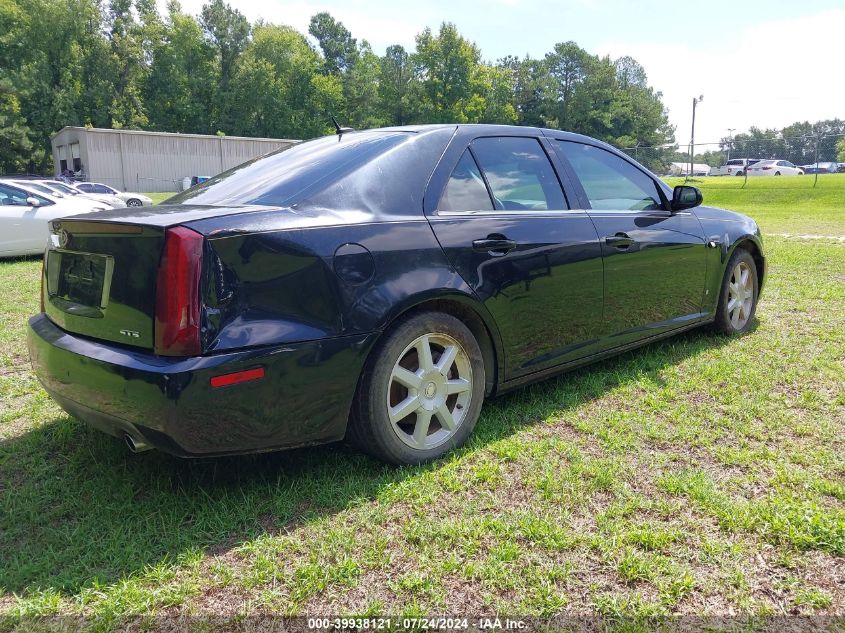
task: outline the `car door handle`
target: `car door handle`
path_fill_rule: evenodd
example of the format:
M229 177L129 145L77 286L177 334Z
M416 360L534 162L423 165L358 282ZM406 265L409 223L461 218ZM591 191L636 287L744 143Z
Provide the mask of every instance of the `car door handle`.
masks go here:
M495 255L503 255L517 247L516 241L505 238L495 238L489 237L472 241L473 250L481 252L489 252Z
M621 232L611 236L605 237L605 242L609 245L621 250L629 248L635 241L626 234Z

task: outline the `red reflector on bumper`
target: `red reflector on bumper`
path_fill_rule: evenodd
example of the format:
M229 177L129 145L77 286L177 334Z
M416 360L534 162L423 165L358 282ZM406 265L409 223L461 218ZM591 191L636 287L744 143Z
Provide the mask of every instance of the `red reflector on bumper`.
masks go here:
M211 386L215 388L223 387L249 381L260 379L265 376L265 369L261 367L212 377L210 381Z

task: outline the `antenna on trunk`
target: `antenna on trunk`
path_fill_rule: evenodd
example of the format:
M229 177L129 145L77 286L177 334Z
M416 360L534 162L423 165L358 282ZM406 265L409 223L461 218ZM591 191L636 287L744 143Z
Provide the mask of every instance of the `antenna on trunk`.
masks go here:
M336 130L336 134L340 136L345 133L354 131L354 128L348 127L341 127L338 122L336 118L331 114L331 119L334 125Z

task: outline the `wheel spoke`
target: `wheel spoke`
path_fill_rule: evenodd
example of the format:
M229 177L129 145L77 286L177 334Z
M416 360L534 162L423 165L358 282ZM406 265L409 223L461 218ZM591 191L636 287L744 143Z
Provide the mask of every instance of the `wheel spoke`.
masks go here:
M446 375L457 357L458 351L457 346L453 345L445 348L438 361L437 366L437 370L442 374Z
M389 409L389 417L392 423L396 423L402 420L416 410L419 406L419 399L417 395L409 396L397 405Z
M733 312L736 306L738 299L734 297L729 300L727 307L729 313Z
M466 392L466 391L470 390L470 383L467 379L461 378L456 379L448 380L446 384L447 386L447 394L450 395Z
M392 378L404 386L409 389L420 389L421 379L418 375L400 366L396 366L394 369Z
M444 402L436 411L437 416L442 426L450 432L454 432L457 427L452 413Z
M432 371L434 368L434 364L432 359L430 343L428 336L423 336L418 340L416 347L419 359L419 367L425 371Z
M731 323L733 327L738 329L741 326L739 325L740 319L740 310L738 309L734 311L734 312L730 317Z
M413 434L414 441L419 448L425 448L426 442L432 416L432 412L421 408L417 413L417 418Z

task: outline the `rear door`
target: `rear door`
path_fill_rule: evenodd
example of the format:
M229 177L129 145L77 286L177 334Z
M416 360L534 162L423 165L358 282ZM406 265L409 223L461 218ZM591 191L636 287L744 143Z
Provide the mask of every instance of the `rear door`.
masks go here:
M604 297L605 319L604 334L609 337L611 346L621 345L677 328L703 317L702 309L706 267L705 239L698 219L691 211L672 212L668 210L668 203L654 178L635 164L608 150L588 143L558 139L551 142L572 171L574 180L598 232L604 258Z
M424 203L432 227L450 262L486 306L498 325L505 356L505 381L588 355L599 340L602 309L602 273L601 250L595 229L584 209L570 208L549 157L546 140L529 134L476 137L477 132L471 128L458 131L433 175Z
M4 183L0 183L0 255L4 252L38 251L46 248L49 233L48 226L48 219L44 218L46 208L53 204L50 200L27 192ZM30 198L38 199L42 206L36 207L27 203Z

